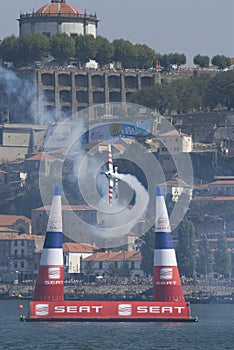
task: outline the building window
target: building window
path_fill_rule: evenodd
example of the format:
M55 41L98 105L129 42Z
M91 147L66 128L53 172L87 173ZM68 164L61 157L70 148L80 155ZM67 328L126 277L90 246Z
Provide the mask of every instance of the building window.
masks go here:
M24 251L25 250L21 249L21 257L24 257Z
M103 269L103 263L101 262L99 262L99 269Z
M17 246L18 244L18 242L16 240L14 243L14 246Z
M24 241L22 239L21 244L21 246L24 246Z

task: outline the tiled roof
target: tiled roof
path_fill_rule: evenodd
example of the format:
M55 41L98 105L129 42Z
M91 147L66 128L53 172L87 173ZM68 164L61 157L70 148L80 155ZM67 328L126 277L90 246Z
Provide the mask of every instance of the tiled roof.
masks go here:
M172 179L164 183L160 184L160 186L164 185L173 187L193 187L181 179L177 178L174 179Z
M29 224L31 224L31 219L28 218L24 216L16 215L8 215L0 214L0 226L10 226L14 224L17 220L23 220Z
M234 185L234 180L218 180L216 181L209 184L210 185Z
M96 247L91 245L91 244L82 243L70 242L67 242L63 243L63 251L65 252L82 253L93 253L93 252L98 250L99 248Z
M96 212L96 209L94 209L88 206L84 205L63 205L62 208L62 210L66 210L79 211L84 210L82 211L89 210L95 210ZM50 210L50 206L46 206L48 205L34 209L32 210L48 211Z
M205 197L197 196L199 197L195 197L191 200L193 201L197 201L195 202L200 201L206 202L213 201L234 201L234 196L203 196Z
M195 184L194 183L193 188L197 190L201 190L208 189L208 184Z
M132 261L132 260L136 261L140 261L141 259L141 253L138 251L126 251L122 252L99 252L92 255L84 259L84 261L124 261L128 260Z
M26 234L20 234L22 235L13 236L9 235L4 237L1 237L0 240L33 240L40 239L44 240L45 236L36 235Z
M61 160L56 158L55 157L50 155L51 154L45 153L38 153L30 157L25 159L27 161L35 161L46 160L44 159L53 161L57 160Z
M5 232L18 233L18 230L7 227L3 227L5 226L1 227L0 228L0 232Z
M182 132L175 129L172 130L167 132L159 135L159 137L170 136L190 136Z
M38 9L35 13L35 15L46 15L55 16L62 15L73 16L82 15L82 13L74 7L70 5L65 2L55 1L52 0L50 4L47 4Z

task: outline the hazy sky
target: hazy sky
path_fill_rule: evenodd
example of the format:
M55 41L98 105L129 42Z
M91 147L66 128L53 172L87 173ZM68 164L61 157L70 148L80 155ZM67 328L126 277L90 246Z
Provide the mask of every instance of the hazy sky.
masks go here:
M146 44L161 54L174 52L185 53L188 65L192 65L192 61L194 56L199 53L211 57L217 54L222 54L230 57L234 57L234 0L179 0L175 1L169 0L127 0L123 1L103 0L67 0L67 3L71 4L82 12L93 13L96 11L99 19L98 34L107 38L111 41L117 38L122 38L130 41L136 43ZM50 0L1 0L2 4L0 14L0 39L4 38L13 34L18 36L18 20L20 13L32 13L33 9L36 10L45 4L50 3Z

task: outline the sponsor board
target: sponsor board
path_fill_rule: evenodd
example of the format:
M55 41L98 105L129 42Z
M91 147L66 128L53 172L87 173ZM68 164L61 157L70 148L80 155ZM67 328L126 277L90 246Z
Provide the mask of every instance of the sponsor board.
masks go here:
M35 315L38 316L48 316L49 314L49 305L47 304L39 304L35 305Z
M189 318L189 303L185 302L132 302L122 303L118 301L59 301L49 302L42 304L33 300L30 304L30 318L51 318L66 319L77 318L81 319L85 318L116 319L136 318L140 319L159 318Z

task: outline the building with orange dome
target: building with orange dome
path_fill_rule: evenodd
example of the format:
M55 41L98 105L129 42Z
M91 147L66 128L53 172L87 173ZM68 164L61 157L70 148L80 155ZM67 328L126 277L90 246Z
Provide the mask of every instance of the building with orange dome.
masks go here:
M96 37L97 33L97 29L98 21L96 13L92 14L83 13L74 7L65 2L66 0L51 0L51 2L44 5L35 12L28 14L20 14L19 23L19 36L27 34L41 33L49 37L55 35L59 33L65 33L71 37L75 37L79 35L86 35L90 34Z

